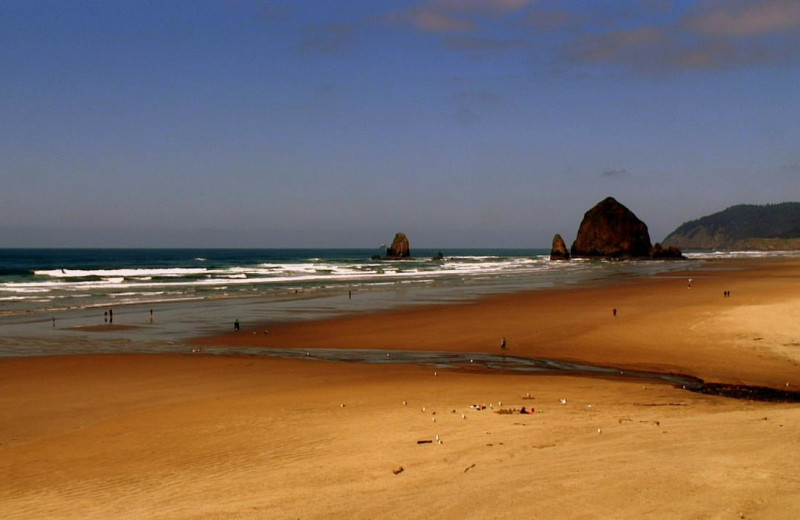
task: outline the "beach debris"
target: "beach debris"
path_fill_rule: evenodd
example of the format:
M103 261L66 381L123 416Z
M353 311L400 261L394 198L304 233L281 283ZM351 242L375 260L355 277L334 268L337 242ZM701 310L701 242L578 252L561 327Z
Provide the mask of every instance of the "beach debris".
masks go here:
M464 473L468 472L468 471L476 466L476 464L471 464L471 465L464 469Z
M500 414L504 415L515 414L519 413L519 410L514 408L507 408L503 409L499 409L495 411L496 414Z
M404 468L402 466L398 466L398 467L392 470L393 474L397 475L403 472L404 470Z
M560 402L562 405L566 405L567 401L567 399L565 398L560 398Z
M422 440L417 440L417 444L429 444L433 443L433 441L429 439L424 439Z

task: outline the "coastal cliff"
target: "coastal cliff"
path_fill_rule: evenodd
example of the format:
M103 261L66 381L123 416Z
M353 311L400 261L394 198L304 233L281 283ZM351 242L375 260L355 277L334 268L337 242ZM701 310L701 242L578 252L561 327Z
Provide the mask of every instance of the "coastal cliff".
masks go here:
M778 204L764 205L736 205L716 213L683 224L669 234L663 242L664 246L671 246L689 249L738 250L800 250L800 202L787 202Z

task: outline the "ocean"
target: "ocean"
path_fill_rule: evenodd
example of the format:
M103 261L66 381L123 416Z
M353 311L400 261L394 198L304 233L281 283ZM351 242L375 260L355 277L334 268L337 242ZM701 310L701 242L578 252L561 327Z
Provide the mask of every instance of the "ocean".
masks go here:
M433 260L438 250L416 250L414 259L401 261L378 261L370 259L378 251L366 249L0 249L0 314L51 313L79 309L244 297L279 297L291 294L325 294L350 291L371 292L399 288L454 288L467 286L480 292L553 286L558 283L573 283L588 277L628 271L632 274L654 265L650 263L632 263L622 270L620 262L550 262L548 249L464 249L447 251L443 260Z
M158 349L189 336L228 330L237 318L245 323L272 323L314 319L414 305L463 301L491 294L596 283L620 277L647 276L659 271L688 268L692 260L661 262L611 262L595 260L549 261L549 249L463 249L443 250L443 260L434 260L438 250L416 249L412 260L388 261L370 259L380 251L373 249L0 249L0 355L55 353L70 338L70 350L82 345L102 348L80 328L106 323L106 313L113 310L114 324L129 326L112 328L103 333L103 349L132 351ZM53 339L52 346L42 339Z

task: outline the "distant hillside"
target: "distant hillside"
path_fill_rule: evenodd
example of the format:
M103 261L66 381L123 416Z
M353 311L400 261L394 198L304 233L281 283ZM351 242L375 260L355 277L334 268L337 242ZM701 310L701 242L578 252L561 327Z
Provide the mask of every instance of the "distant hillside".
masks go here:
M663 246L672 246L684 249L747 250L793 250L800 249L800 202L787 202L762 206L756 205L736 205L714 214L682 224L663 241Z

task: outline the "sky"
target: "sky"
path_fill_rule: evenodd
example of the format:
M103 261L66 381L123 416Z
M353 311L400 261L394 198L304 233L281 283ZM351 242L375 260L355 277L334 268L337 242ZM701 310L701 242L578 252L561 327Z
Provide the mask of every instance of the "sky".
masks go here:
M584 0L457 0L133 1L3 0L0 4L0 247L376 247L404 231L414 247L549 247L556 232L572 243L584 212L611 195L647 223L654 243L681 224L740 203L761 204L800 200L800 0Z

